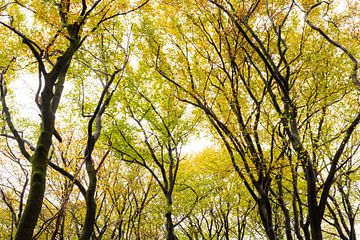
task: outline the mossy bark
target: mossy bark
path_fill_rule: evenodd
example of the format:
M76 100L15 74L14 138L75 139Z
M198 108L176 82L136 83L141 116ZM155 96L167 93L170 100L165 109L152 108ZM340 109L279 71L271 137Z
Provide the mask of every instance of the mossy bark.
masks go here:
M52 143L52 134L53 124L54 118L52 118L46 125L42 127L42 131L39 137L37 146L33 155L31 159L32 163L32 171L30 185L30 189L26 205L18 226L15 238L15 240L31 240L39 216L41 211L45 190L48 155L50 147Z
M45 78L45 84L41 94L41 103L40 107L41 115L41 131L34 154L32 155L31 160L32 167L29 193L25 208L20 220L15 237L15 240L31 240L41 211L45 192L48 158L49 153L52 142L52 136L54 132L55 118L55 114L59 105L60 100L66 75L70 65L71 59L81 44L79 37L71 41L68 49L63 55L59 57L51 72L49 73L43 73Z

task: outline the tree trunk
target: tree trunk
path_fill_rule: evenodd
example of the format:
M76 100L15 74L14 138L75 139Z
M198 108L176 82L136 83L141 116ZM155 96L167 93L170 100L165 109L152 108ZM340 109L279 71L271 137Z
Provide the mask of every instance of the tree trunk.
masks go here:
M65 79L68 70L73 56L80 45L80 38L74 36L74 39L67 50L58 60L50 73L42 73L45 74L45 84L41 94L41 101L40 105L41 117L41 131L34 154L32 155L31 160L32 167L29 193L26 205L23 213L15 236L15 240L31 240L35 228L41 211L45 191L47 170L49 150L52 144L52 136L54 132L55 118L55 114L59 105Z
M176 240L178 239L175 234L174 231L174 227L172 219L172 214L171 210L167 212L165 216L166 216L166 224L167 236L167 240Z
M307 190L308 197L307 195L308 201L308 214L310 222L310 226L311 236L312 240L322 240L321 221L321 216L319 216L319 210L317 201L316 180L314 171L312 166L310 162L306 160L307 166L305 167L304 168L306 172Z
M315 240L322 240L322 234L320 221L313 222L312 220L311 225L311 234L312 238L310 239Z
M263 195L257 202L259 210L260 216L262 222L269 240L276 240L278 239L274 230L274 228L272 220L272 215L270 203L268 197L264 197Z
M167 211L165 215L166 217L166 224L167 236L167 240L178 240L174 232L174 226L172 218L172 194L173 193L169 192L167 194L166 192L167 204Z
M55 116L50 109L50 103L52 96L48 92L42 95L43 99L49 104L42 105L42 111L43 121L40 134L34 154L31 158L32 168L30 186L29 194L25 208L20 220L15 237L15 240L31 240L39 216L41 211L45 191L48 156L50 147L52 143L52 135L53 133Z
M86 193L86 213L85 220L81 235L80 240L88 240L90 239L93 232L93 230L95 222L96 208L95 195L97 179L96 174L92 161L90 163L86 162L86 166L89 179L89 184L88 189Z
M354 219L351 219L350 224L351 228L350 233L350 240L356 240L356 236L355 223Z

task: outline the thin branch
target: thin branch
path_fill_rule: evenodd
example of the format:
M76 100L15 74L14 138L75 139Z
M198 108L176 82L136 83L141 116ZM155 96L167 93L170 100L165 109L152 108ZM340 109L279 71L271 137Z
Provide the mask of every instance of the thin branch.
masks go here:
M357 86L360 87L360 82L359 82L357 74L359 66L358 65L358 61L356 58L349 50L339 43L335 41L320 28L316 26L310 21L308 17L311 12L322 4L324 3L329 4L329 3L325 1L321 1L311 6L305 15L305 22L314 30L320 33L320 35L324 37L328 42L341 50L350 58L354 65L353 70L350 76L350 77Z

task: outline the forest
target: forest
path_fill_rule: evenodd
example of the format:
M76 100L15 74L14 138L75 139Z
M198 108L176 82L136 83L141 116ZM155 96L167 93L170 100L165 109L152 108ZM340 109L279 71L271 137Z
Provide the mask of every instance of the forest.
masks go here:
M360 4L356 0L62 0L0 0L0 99L1 103L0 138L0 239L38 240L166 240L241 240L321 240L332 239L351 240L360 239L360 125L360 83L359 68L360 46Z

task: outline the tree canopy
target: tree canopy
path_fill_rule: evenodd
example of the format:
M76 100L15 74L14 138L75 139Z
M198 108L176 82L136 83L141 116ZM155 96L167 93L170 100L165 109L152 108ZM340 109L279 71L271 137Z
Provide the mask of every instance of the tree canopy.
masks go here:
M359 184L360 110L359 41L360 7L355 0L314 1L310 0L130 0L95 0L13 1L3 0L0 4L0 98L1 102L0 163L0 238L21 240L34 239L168 239L253 239L288 240L357 239L359 225L360 190Z

